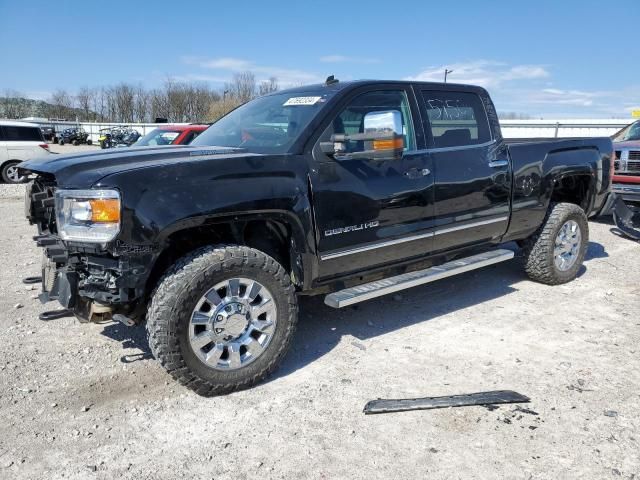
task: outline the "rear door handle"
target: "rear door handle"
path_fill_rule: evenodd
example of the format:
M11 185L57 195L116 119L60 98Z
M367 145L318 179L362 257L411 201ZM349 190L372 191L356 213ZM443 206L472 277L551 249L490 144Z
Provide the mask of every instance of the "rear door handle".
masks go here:
M425 168L421 169L415 168L413 168L403 173L405 174L403 175L411 179L416 179L422 177L427 176L431 173L429 169Z
M497 168L504 167L508 166L508 161L506 160L499 160L495 161L489 162L489 167L493 168Z

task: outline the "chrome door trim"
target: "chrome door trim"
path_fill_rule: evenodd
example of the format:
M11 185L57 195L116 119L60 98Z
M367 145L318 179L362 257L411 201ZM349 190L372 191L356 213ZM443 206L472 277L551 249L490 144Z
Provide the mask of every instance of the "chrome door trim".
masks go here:
M486 225L503 221L506 221L510 218L507 216L499 217L467 224L450 227L442 229L436 230L435 235L439 235L474 227Z
M417 240L433 237L435 232L429 232L427 233L404 238L380 242L360 247L343 250L337 252L326 254L320 256L320 260L328 260L348 255L360 253L371 250L385 247L407 242Z
M503 217L494 218L437 230L423 234L413 236L399 239L385 241L360 247L347 249L331 253L321 255L319 260L329 260L340 257L364 252L376 249L431 237L452 232L466 229L490 224L508 220L509 216L501 216Z
M448 152L465 150L479 148L487 147L492 145L496 143L496 140L491 140L481 144L474 144L458 146L449 147L429 148L415 151L412 153L433 153Z

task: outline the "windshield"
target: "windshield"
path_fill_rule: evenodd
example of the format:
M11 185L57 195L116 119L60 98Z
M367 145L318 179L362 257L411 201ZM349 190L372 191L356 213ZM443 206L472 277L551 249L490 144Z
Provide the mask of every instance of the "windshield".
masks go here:
M640 121L636 121L621 130L612 137L613 142L620 142L629 141L640 140Z
M155 129L138 139L133 146L147 146L170 145L177 139L181 132L175 130Z
M254 153L286 153L311 121L323 107L331 94L330 92L321 92L305 93L298 92L269 95L255 99L237 108L216 122L191 143L191 145L236 147L242 147Z

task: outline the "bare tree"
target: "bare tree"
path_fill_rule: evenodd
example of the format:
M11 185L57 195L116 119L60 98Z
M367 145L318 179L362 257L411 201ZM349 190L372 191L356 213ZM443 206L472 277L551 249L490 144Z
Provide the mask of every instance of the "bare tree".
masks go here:
M71 118L73 115L73 98L65 89L57 89L51 96L48 103L50 104L48 115L50 117L61 119Z
M240 103L244 103L255 97L256 93L256 82L254 74L248 71L235 74L231 82L225 85L225 90L229 92L230 96L236 98Z
M83 120L88 121L94 119L95 115L91 108L93 104L95 95L95 91L87 86L84 86L79 89L76 95L76 100L78 107L82 110L83 116Z
M92 101L92 109L96 117L96 120L103 121L107 120L106 113L107 115L107 97L106 92L104 87L100 87L99 89L95 89L94 94Z
M134 95L135 95L134 106L134 121L143 123L148 121L150 98L150 93L145 90L140 84L135 90Z
M279 89L277 78L271 77L269 80L261 82L258 89L258 95L261 96L278 91Z

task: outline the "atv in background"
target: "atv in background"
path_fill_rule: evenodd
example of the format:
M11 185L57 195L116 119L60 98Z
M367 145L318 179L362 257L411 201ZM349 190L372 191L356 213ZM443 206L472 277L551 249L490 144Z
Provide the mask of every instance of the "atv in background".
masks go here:
M141 136L139 132L131 127L127 126L120 127L114 127L100 130L99 144L102 149L125 147L130 146L138 140Z
M68 128L61 133L58 138L58 144L63 145L66 143L70 143L76 146L83 144L91 145L92 143L91 139L89 139L89 134L82 128Z

